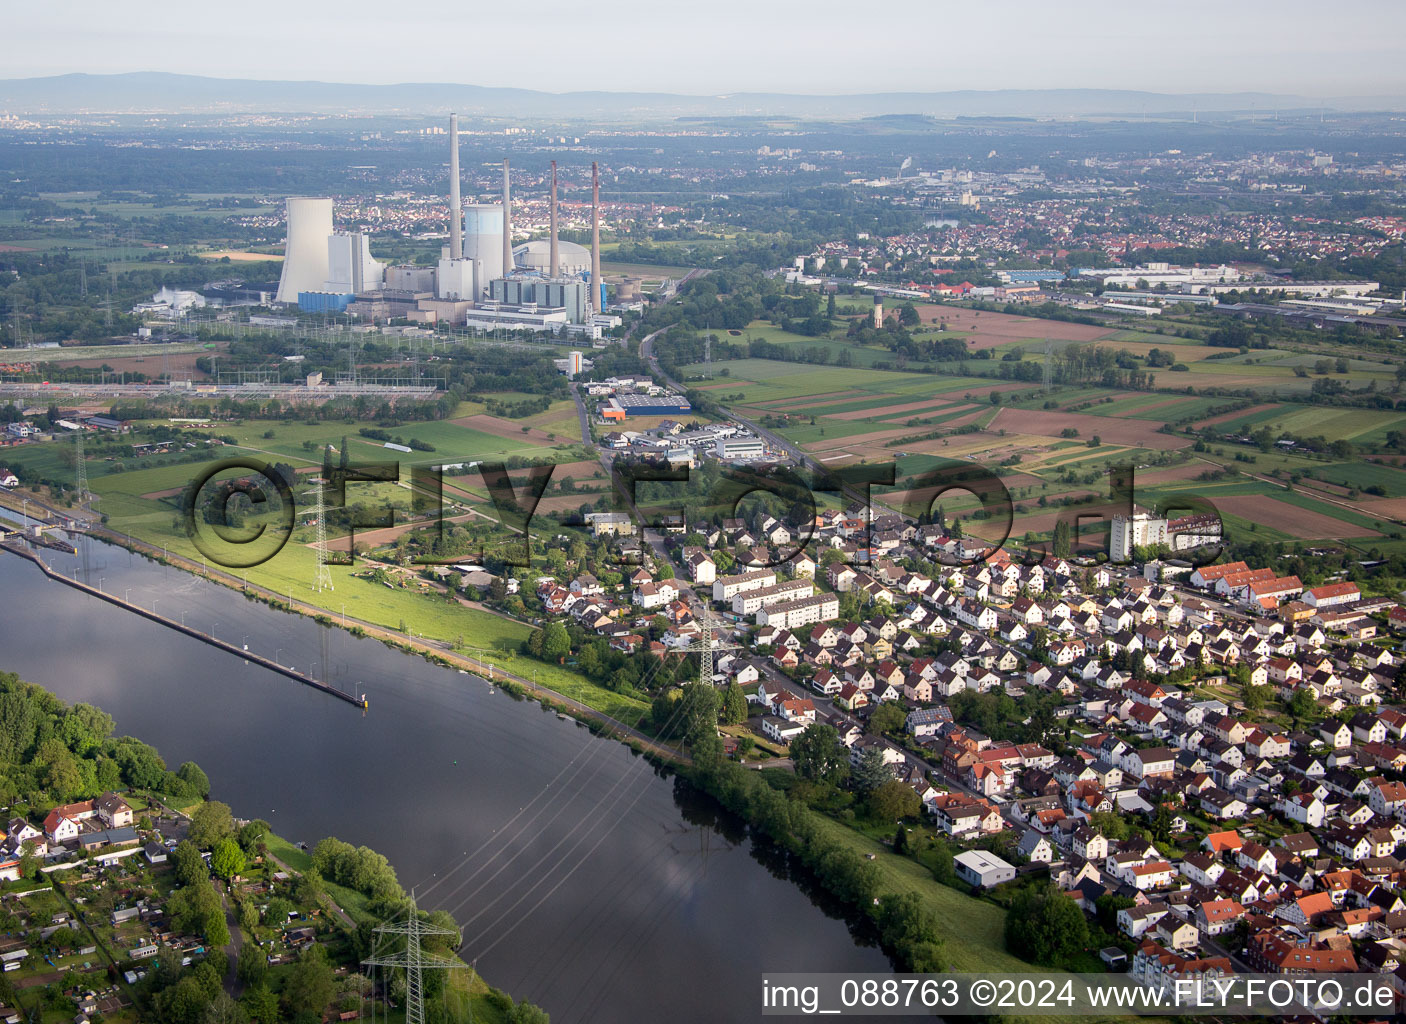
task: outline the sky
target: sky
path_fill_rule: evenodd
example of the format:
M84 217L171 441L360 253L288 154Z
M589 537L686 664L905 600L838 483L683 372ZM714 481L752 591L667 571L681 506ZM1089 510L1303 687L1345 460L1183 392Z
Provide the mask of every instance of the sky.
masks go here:
M593 89L714 95L758 91L821 94L972 89L1112 88L1174 93L1260 91L1320 98L1406 94L1401 38L1406 34L1406 4L1395 0L1183 0L1172 5L1120 0L987 0L885 0L876 4L834 0L672 0L611 0L542 5L433 0L399 4L378 0L248 0L235 6L176 0L67 0L61 3L6 4L6 54L0 77L19 78L81 72L163 71L216 77L373 83L434 82L511 86L553 92Z

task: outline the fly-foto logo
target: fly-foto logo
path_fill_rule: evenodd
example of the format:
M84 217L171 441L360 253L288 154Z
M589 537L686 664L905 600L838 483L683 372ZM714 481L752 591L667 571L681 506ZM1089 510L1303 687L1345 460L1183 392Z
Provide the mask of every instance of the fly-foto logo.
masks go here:
M637 528L683 530L736 517L744 499L759 492L772 495L794 514L787 540L753 563L760 568L794 560L819 540L819 494L860 509L859 529L848 532L851 563L864 563L874 556L877 525L890 517L906 526L930 521L933 509L942 499L963 496L977 501L968 518L980 524L980 539L936 545L935 560L952 565L975 564L1004 548L1015 523L1016 508L1008 487L994 471L978 464L950 462L921 472L896 489L896 464L863 464L810 472L787 466L724 467L703 494L688 492L690 469L617 461L611 466L613 515ZM281 551L302 519L290 482L271 465L248 457L208 465L184 490L182 513L188 535L208 561L230 568L249 568L266 562ZM1108 499L1067 505L1057 511L1050 536L1068 538L1070 555L1130 562L1133 544L1106 545L1103 531L1135 521L1133 466L1110 466ZM550 464L511 471L502 463L482 462L475 467L503 526L515 538L500 555L506 566L530 566L531 524L556 467ZM356 532L395 526L391 512L370 516L356 499L356 484L400 483L402 469L397 461L376 461L323 469L322 503L302 506L302 518L339 511L347 533L346 550L354 552ZM1197 494L1161 495L1154 514L1165 528L1154 536L1154 544L1174 539L1165 531L1166 520L1194 524L1195 545L1181 554L1194 565L1208 564L1220 556L1221 519L1212 502ZM431 547L445 531L443 469L435 466L411 466L409 477L413 512L420 518ZM636 496L641 483L679 485L678 500L641 507ZM1024 544L1023 561L1033 565L1054 554L1050 541L1035 540ZM419 558L415 564L443 564L446 560Z

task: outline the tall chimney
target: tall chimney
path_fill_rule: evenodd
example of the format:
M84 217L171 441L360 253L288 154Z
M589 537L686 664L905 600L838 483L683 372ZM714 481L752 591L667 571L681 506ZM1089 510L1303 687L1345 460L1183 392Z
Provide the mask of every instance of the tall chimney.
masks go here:
M551 160L550 213L550 235L548 276L554 278L558 276L559 270L558 221L557 182L557 161Z
M450 173L450 257L457 260L463 258L462 232L463 220L460 189L458 122L457 113L450 113L450 144L451 148Z
M598 163L592 163L592 247L590 293L591 301L588 306L592 312L600 312L604 307L600 254L600 237L599 188Z
M509 161L505 157L503 164L502 198L504 223L503 232L503 272L505 276L510 275L513 271L511 206L509 178Z

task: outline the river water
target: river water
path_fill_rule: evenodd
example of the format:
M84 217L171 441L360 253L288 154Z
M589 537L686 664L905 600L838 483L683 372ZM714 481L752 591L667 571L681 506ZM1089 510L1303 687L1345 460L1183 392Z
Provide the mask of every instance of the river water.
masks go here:
M172 766L195 759L213 779L213 797L230 803L238 817L266 817L281 835L311 844L327 834L372 847L389 857L405 887L416 887L422 907L450 909L465 931L464 955L494 984L543 1006L555 1022L664 1021L710 1023L759 1018L760 984L765 971L888 971L890 964L861 926L852 927L772 850L756 844L713 803L659 774L627 748L491 687L489 683L247 600L225 588L88 538L85 558L44 552L48 564L209 633L313 674L320 674L371 701L366 712L58 583L18 557L0 551L0 665L66 699L94 703L114 716L118 731L154 744Z

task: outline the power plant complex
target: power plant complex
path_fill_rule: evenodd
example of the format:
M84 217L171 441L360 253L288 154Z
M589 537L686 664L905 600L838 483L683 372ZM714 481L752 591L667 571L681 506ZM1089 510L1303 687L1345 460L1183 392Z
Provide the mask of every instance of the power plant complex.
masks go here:
M579 335L594 340L621 320L605 313L607 295L599 258L599 172L592 164L592 249L558 239L557 161L551 163L549 238L513 246L509 161L504 159L501 204L461 202L458 114L450 114L449 240L435 266L387 265L372 258L368 237L359 231L337 232L333 223L333 201L329 198L293 197L286 200L287 234L283 267L276 300L308 312L342 312L378 320L400 317L423 323L445 321L482 330L528 330Z

